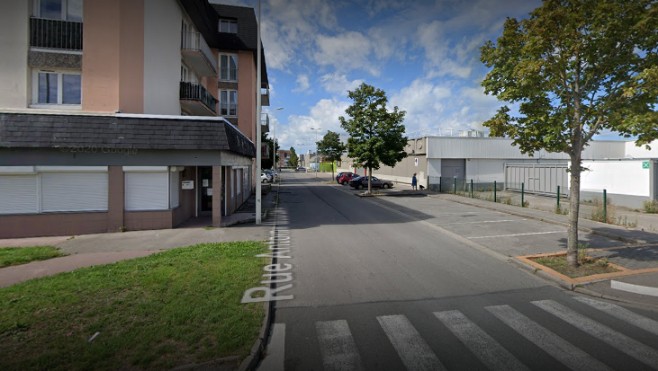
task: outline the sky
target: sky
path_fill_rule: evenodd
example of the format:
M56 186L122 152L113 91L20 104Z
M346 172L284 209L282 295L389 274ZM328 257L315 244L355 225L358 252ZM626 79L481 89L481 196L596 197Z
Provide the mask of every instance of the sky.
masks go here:
M295 148L297 154L315 150L315 143L329 130L339 133L346 140L345 131L340 127L338 116L346 116L345 109L352 103L346 94L364 82L386 91L389 107L397 106L406 112L404 123L407 137L414 138L431 135L456 135L463 130L484 130L482 122L490 118L502 104L495 97L485 95L480 83L488 71L480 60L480 47L488 40L495 41L501 34L506 17L523 18L541 4L541 0L334 0L261 0L262 35L270 86L270 107L262 107L274 124L274 133L281 149ZM218 2L257 8L257 0L223 0Z

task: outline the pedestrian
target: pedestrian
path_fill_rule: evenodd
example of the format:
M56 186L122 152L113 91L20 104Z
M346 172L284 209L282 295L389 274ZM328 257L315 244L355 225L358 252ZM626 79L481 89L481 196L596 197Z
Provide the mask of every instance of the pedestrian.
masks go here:
M413 190L417 190L417 180L416 173L414 173L412 177L411 183L412 189Z

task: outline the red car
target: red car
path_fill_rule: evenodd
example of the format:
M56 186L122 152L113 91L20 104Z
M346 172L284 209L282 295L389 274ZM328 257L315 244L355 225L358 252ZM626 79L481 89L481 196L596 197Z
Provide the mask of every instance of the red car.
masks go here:
M337 182L340 184L344 185L349 184L350 181L356 177L360 176L359 175L351 172L344 172L337 178Z

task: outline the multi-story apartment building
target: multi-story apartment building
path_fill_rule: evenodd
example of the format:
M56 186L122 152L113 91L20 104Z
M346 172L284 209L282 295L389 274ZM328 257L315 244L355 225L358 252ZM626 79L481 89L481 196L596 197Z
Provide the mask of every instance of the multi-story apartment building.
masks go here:
M212 225L221 226L223 216L232 214L249 196L254 186L255 126L261 123L256 117L256 97L269 87L263 56L261 80L257 85L257 22L253 8L211 5L205 0L4 0L0 6L0 42L4 51L0 56L0 238L13 237L79 234L126 230L172 228L193 217L212 216Z

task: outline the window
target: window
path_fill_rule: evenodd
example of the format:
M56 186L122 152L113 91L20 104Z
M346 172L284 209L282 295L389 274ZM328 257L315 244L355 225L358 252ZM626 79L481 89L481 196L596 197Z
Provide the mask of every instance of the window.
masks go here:
M220 115L225 116L237 116L237 90L220 90Z
M76 72L37 71L34 75L33 88L33 104L81 105L81 77L80 73Z
M219 19L219 32L230 33L236 33L238 32L238 28L237 21L233 19Z
M237 76L238 56L234 54L220 54L220 80L227 81L237 81Z
M196 84L198 84L198 80L197 76L192 72L194 71L190 71L188 67L183 64L181 66L181 81L184 82L188 82Z
M35 0L35 16L39 18L73 21L76 22L82 22L83 8L83 0Z

